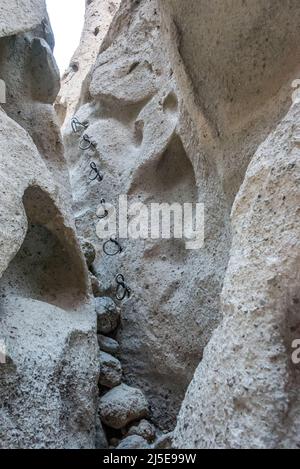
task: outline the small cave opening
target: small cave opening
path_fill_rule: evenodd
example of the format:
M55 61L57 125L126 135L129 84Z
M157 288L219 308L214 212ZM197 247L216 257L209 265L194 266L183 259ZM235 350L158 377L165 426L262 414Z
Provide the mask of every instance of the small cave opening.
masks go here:
M68 233L62 223L62 218L50 197L37 186L28 188L24 193L23 202L28 222L27 233L21 247L9 265L1 279L0 288L0 294L3 300L12 296L16 297L29 298L53 305L66 310L76 309L84 292L84 273L73 251L74 247L72 238L68 239Z

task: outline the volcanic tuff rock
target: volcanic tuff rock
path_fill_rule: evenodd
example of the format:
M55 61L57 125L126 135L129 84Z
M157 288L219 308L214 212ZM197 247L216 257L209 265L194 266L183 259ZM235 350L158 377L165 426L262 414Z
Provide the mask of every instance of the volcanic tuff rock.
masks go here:
M119 345L117 341L109 337L104 336L102 335L98 335L98 343L101 350L108 353L113 355L117 355L119 351Z
M78 120L90 122L87 132L97 143L97 148L84 152L79 149L79 136L72 133L70 123L66 122L64 137L74 199L74 210L78 232L95 244L97 255L94 267L106 295L114 294L114 278L118 272L123 273L133 293L132 298L122 304L122 327L118 332L124 374L128 383L143 389L150 401L154 422L164 429L173 429L178 411L189 383L215 328L221 322L220 296L229 259L232 239L231 208L242 183L248 166L258 147L279 122L290 106L290 81L298 75L300 6L298 1L290 0L288 9L281 1L210 1L206 0L172 1L123 0L105 38L85 85L77 112ZM201 250L186 250L185 239L162 239L120 240L124 252L114 257L105 256L102 249L103 242L96 236L97 212L101 198L117 208L119 194L127 194L129 203L200 202L205 203L205 243ZM88 178L90 161L94 161L105 177L103 181L90 184ZM135 215L131 213L128 221L134 220Z
M232 221L234 233L229 266L226 274L222 296L223 321L217 329L205 351L203 360L196 372L183 403L174 437L174 445L178 448L299 448L300 420L300 401L299 396L300 370L291 361L293 340L300 337L299 315L300 249L300 193L299 189L300 173L300 102L294 104L286 116L274 131L258 149L248 168L244 182L235 201L232 212Z
M93 448L95 444L95 407L97 395L98 370L94 307L89 295L88 273L75 233L71 207L71 193L60 134L52 104L60 80L52 54L53 40L43 1L21 0L0 3L0 63L1 79L5 80L7 89L7 102L0 110L0 165L1 187L0 242L0 308L1 340L5 342L7 353L6 363L0 365L0 448ZM40 74L36 81L37 67Z
M99 362L96 323L99 334L113 334L120 344L119 355L126 381L100 397L99 411L102 421L119 435L138 430L140 435L129 435L120 445L145 445L140 436L146 423L134 421L147 417L163 430L173 429L181 406L174 434L167 434L153 444L157 447L170 447L172 435L175 448L299 448L300 421L299 370L291 361L291 343L299 334L299 169L300 113L299 80L294 82L292 108L290 83L299 76L300 8L299 0L222 0L157 0L87 1L86 20L81 43L63 80L63 88L55 107L64 126L64 139L71 186L56 116L52 104L58 91L59 75L52 53L54 41L43 0L0 1L0 73L7 86L7 103L0 108L0 164L1 188L0 235L0 308L1 337L7 344L7 361L0 365L0 446L4 448L89 448L107 446L106 436L96 413L98 402ZM101 198L112 214L112 206L117 206L120 194L126 195L130 204L203 202L205 206L205 241L202 249L186 250L185 239L121 239L122 253L108 257L96 232ZM133 292L130 299L115 305L116 274L121 273ZM95 247L96 256L88 249L86 262L75 234L72 209L80 236ZM89 127L75 134L71 129L70 119L73 113ZM84 131L96 143L85 151L79 148ZM120 371L120 364L103 350L102 359ZM104 177L90 181L92 161ZM130 211L128 220L132 229L137 215ZM127 428L132 421L137 430ZM97 298L91 302L91 289Z
M149 410L148 407L148 403L143 394L140 390L128 386L124 384L121 384L111 390L102 397L100 398L99 411L102 422L115 429L121 429L131 422L147 416Z
M100 371L99 384L106 387L111 388L117 386L121 383L122 375L122 367L120 361L111 355L104 352L100 352Z
M64 73L62 79L61 90L59 94L55 106L62 125L65 120L69 121L70 116L75 112L82 98L81 94L84 90L85 80L91 68L95 61L103 39L120 4L120 0L86 0L86 9L84 26L79 46L73 56L68 69Z
M128 436L135 435L137 435L142 437L150 443L154 441L156 435L156 431L154 426L149 422L146 420L141 420L138 424L131 427L128 432Z
M103 297L99 298L95 298L95 302L97 317L97 328L98 332L104 334L108 334L114 331L117 327L119 323L120 319L120 311L117 307L112 299L108 297Z
M137 449L148 449L152 447L147 443L145 439L140 436L136 435L131 435L133 436L128 436L127 438L123 439L116 449L122 450Z

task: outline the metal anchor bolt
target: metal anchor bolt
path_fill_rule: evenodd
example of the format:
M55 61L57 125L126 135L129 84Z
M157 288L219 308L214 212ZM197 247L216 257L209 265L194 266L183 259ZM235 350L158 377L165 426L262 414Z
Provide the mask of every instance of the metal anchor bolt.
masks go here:
M122 274L118 274L116 277L117 288L116 289L116 299L119 301L123 301L126 297L130 298L132 292L130 288L126 285L124 277Z

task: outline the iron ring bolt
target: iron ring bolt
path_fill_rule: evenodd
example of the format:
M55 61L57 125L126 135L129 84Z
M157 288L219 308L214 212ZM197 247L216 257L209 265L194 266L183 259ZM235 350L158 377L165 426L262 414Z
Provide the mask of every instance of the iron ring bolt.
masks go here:
M103 245L103 250L106 255L110 256L114 256L121 253L123 250L123 249L119 242L113 237L110 238L110 239L106 241ZM107 247L110 244L114 244L116 247L117 248L113 251L108 250Z
M82 129L87 129L89 124L87 123L89 122L83 122L85 123L80 122L78 118L77 117L73 117L71 121L71 124L73 132L76 133L80 131Z
M116 299L119 301L123 301L126 297L130 298L132 293L130 288L126 285L124 277L122 274L118 274L116 277L117 288L116 291Z
M108 210L105 207L105 199L101 199L101 202L100 202L102 206L103 210L103 214L101 215L96 214L99 219L103 219L107 217L109 213L108 214Z
M91 170L89 175L89 179L90 181L94 181L96 180L100 182L103 180L103 175L102 175L94 162L93 161L90 165Z
M86 134L84 134L80 142L79 147L81 150L85 151L91 148L91 146L94 150L96 147L96 143L94 142L92 142L91 138Z

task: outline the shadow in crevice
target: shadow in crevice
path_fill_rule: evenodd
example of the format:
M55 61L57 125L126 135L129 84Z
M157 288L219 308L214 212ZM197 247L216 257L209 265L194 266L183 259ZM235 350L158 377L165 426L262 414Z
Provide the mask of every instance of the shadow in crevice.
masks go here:
M197 192L196 181L193 167L186 153L181 140L177 134L174 134L167 148L163 154L149 160L142 164L136 172L133 178L129 192L130 197L138 193L141 198L159 203L183 203L188 202L193 203L197 202Z
M78 253L70 235L67 240L68 235L64 227L62 218L49 196L37 187L31 187L24 192L23 202L28 221L28 228L26 236L20 249L5 272L1 280L0 289L3 299L12 295L37 300L57 306L67 310L76 308L82 299L85 290L83 269L78 258Z

